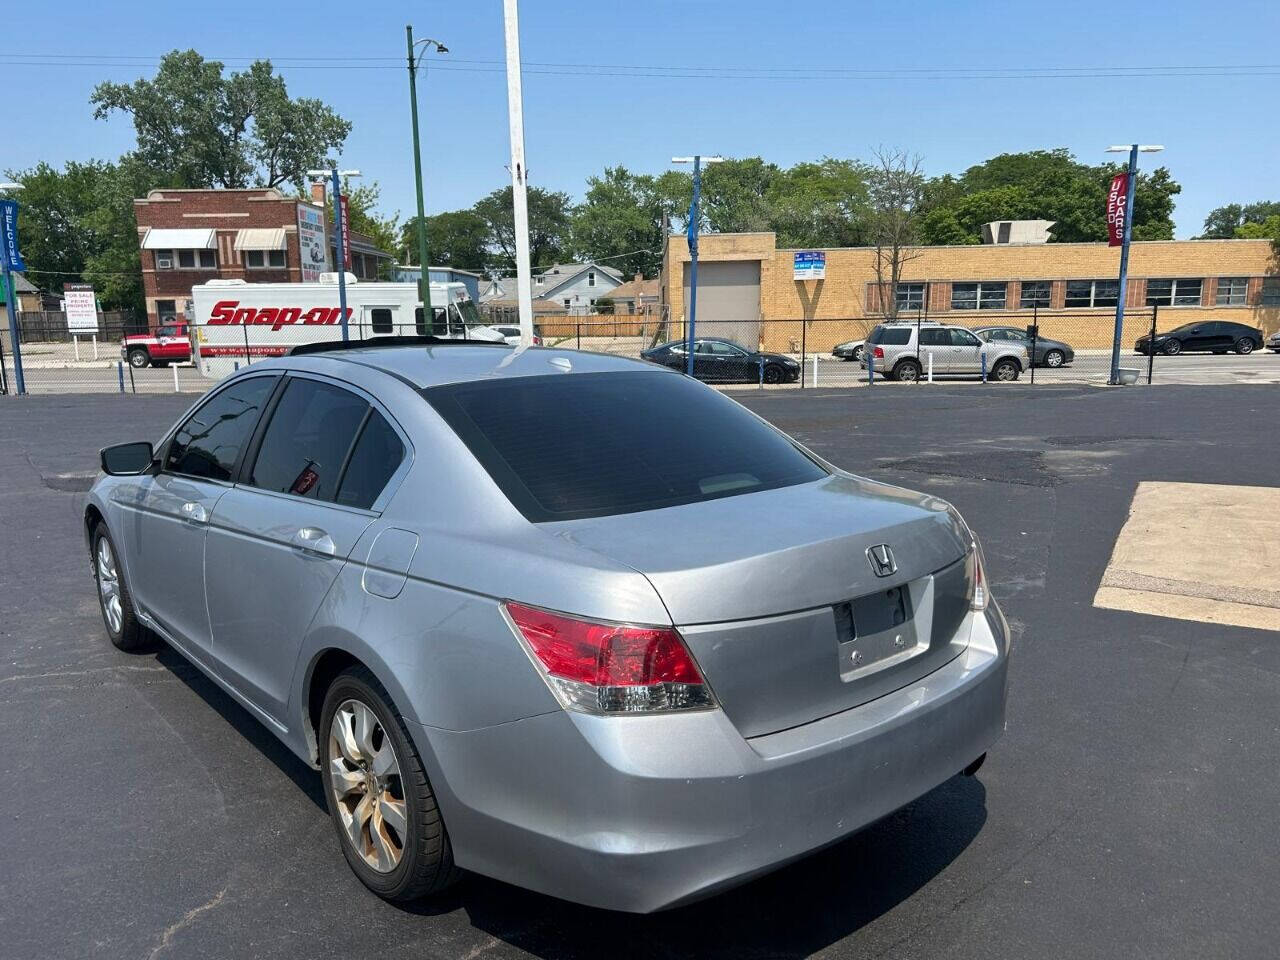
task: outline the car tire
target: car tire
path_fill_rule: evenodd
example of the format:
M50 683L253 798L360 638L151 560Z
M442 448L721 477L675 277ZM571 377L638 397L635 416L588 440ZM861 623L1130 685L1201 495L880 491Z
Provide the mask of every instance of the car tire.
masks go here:
M1182 349L1181 342L1175 339L1171 339L1163 346L1162 351L1166 356L1174 356L1180 353Z
M1236 353L1242 355L1246 355L1252 353L1255 348L1254 343L1249 337L1243 337L1237 341L1234 348Z
M145 349L139 348L135 348L128 351L127 358L129 365L136 369L141 369L146 367L151 363L149 353Z
M1020 366L1014 361L1008 358L999 360L993 365L989 379L1001 382L1009 382L1016 381L1020 374Z
M783 369L775 365L766 365L763 371L763 382L767 384L777 384L782 382L784 378L784 374Z
M1057 368L1063 366L1065 362L1065 356L1062 351L1054 349L1047 352L1044 357L1043 362L1044 366L1051 368Z
M864 348L861 346L856 346L853 351L851 356L849 359L855 362L859 361L863 358Z
M98 593L100 610L110 640L115 647L126 652L135 652L151 646L153 637L137 619L131 596L121 570L115 545L104 523L100 523L94 528L91 538L93 571Z
M317 733L323 792L345 859L361 882L379 897L399 903L438 893L456 882L460 873L453 860L451 845L423 764L388 693L368 669L356 665L338 676L326 692ZM362 719L371 725L363 739L357 732ZM352 735L339 744L337 735L345 727ZM372 790L377 792L377 801L365 803ZM386 746L390 747L391 766L387 766ZM388 861L398 849L398 860ZM379 776L378 765L388 772Z
M921 367L918 361L911 359L904 359L897 362L892 369L892 375L895 380L903 382L918 382L921 374Z

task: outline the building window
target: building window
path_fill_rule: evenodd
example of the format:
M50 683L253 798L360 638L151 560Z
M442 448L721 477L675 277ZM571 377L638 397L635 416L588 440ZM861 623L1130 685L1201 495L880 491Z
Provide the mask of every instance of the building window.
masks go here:
M1147 283L1146 306L1197 306L1201 305L1202 279L1149 279Z
M1051 281L1023 281L1020 285L1020 308L1026 309L1037 308L1049 308L1051 300Z
M982 283L961 283L952 285L951 310L1005 310L1007 291L1007 282L984 282Z
M158 318L161 323L173 323L176 319L176 300L156 300L156 313Z
M593 288L596 284L596 276L594 271L588 271L588 286Z
M1118 280L1071 280L1066 283L1065 306L1069 308L1090 307L1114 307L1118 304L1119 288Z
M392 309L384 307L377 307L370 310L371 327L373 334L391 334L394 330L394 325L392 315Z
M1261 306L1280 306L1280 279L1274 278L1265 278L1263 281L1261 295Z
M244 251L246 267L252 269L277 268L284 268L286 264L285 251L276 249L270 250L248 250Z
M1240 277L1225 277L1218 280L1216 304L1220 306L1244 306L1247 302L1247 296L1248 278Z
M895 288L895 303L898 312L918 312L924 309L924 295L925 285L921 283L898 283Z
M540 276L534 279L537 286L544 286L544 278Z
M217 265L215 251L208 249L184 249L175 251L177 269L216 269Z

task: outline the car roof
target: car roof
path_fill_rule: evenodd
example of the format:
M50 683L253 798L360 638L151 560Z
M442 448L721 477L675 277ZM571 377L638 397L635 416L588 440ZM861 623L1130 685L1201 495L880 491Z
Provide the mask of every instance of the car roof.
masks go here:
M251 369L260 370L275 367L287 369L312 369L322 372L332 371L331 362L355 364L387 373L420 389L441 385L500 378L620 371L650 371L662 376L672 372L664 367L641 360L591 352L541 347L512 347L505 344L474 341L444 342L420 345L360 346L280 358L253 364Z

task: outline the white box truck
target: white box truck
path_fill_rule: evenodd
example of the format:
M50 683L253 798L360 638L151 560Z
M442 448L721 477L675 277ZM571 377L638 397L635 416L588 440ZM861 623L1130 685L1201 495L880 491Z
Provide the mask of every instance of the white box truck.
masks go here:
M251 283L241 280L212 280L193 288L191 325L192 357L204 376L218 380L242 366L267 357L283 356L296 345L342 339L337 274L322 274L318 283ZM416 283L361 282L347 273L347 320L349 340L358 341L387 336L426 335L452 339L475 339L503 343L503 335L485 325L462 283L430 283L433 316L430 322L424 317Z

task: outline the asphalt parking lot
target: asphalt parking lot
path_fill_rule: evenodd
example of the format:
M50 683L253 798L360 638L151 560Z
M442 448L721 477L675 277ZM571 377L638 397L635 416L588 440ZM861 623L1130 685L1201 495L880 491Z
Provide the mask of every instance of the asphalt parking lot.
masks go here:
M745 391L734 395L841 467L950 498L983 538L993 588L1015 632L1007 734L975 778L957 777L862 834L725 895L660 915L636 918L582 908L474 876L441 900L403 910L377 900L348 871L324 808L316 776L204 677L168 649L131 657L110 647L101 624L80 527L81 492L103 444L158 436L193 396L57 396L0 399L0 721L9 740L0 760L9 806L0 823L0 954L16 957L285 957L407 955L438 958L685 957L1252 957L1273 955L1280 938L1280 834L1274 821L1280 782L1280 637L1274 632L1096 608L1092 602L1140 481L1274 486L1280 466L1274 387L1254 385L1108 389L1050 385L1012 393L999 384L863 390Z

